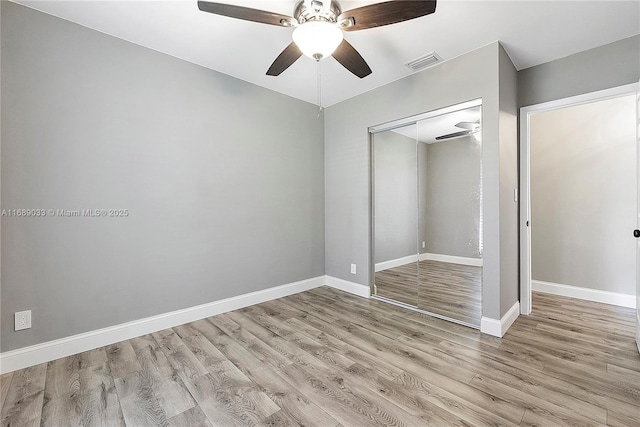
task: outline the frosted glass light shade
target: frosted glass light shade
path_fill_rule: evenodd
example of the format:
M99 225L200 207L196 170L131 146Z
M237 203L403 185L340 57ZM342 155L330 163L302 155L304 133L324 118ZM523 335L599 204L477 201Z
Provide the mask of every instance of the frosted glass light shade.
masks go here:
M333 53L343 40L343 32L337 25L323 21L310 21L304 23L296 28L293 33L293 40L303 53L305 55L312 58L319 59L329 56Z

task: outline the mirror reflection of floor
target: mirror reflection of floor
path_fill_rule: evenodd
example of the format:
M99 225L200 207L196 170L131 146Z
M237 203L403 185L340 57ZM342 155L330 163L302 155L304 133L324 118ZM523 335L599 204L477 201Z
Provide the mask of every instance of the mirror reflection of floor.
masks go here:
M474 325L479 326L482 313L481 299L482 285L482 267L432 261L420 261L418 266L416 262L374 273L378 296L416 306L420 309L444 316Z

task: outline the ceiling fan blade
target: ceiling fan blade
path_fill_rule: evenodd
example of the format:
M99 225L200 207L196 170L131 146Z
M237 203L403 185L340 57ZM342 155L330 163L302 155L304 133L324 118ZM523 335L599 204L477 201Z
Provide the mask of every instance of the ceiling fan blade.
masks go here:
M372 71L366 62L353 46L343 39L343 40L332 56L342 65L348 70L360 78L364 78L373 72Z
M281 26L290 26L292 21L296 20L290 16L282 15L277 13L239 6L227 4L204 1L198 1L198 8L202 11L224 16L250 21L267 24Z
M290 43L276 59L273 63L268 70L266 74L270 76L277 76L279 75L288 68L298 59L302 56L302 53L296 44L293 42Z
M352 25L343 26L343 30L348 31L355 31L387 25L409 20L434 13L436 9L436 0L419 0L415 1L405 0L397 0L395 1L387 1L373 4L350 10L343 12L338 18L338 22L352 19Z

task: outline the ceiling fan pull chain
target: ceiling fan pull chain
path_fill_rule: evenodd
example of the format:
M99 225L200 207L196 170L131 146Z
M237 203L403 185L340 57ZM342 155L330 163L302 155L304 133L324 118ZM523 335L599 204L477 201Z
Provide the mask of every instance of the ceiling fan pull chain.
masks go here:
M321 61L318 59L316 60L317 64L317 78L318 100L319 109L318 114L319 118L322 112L322 84L321 65Z

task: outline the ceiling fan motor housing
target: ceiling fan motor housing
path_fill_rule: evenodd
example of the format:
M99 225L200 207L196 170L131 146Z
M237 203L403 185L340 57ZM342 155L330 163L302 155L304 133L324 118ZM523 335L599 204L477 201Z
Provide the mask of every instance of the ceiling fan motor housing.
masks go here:
M332 0L331 1L327 0L323 1L319 0L300 0L294 10L294 17L297 21L299 25L309 21L324 21L332 23L337 23L337 17L342 13L339 5L336 1Z

